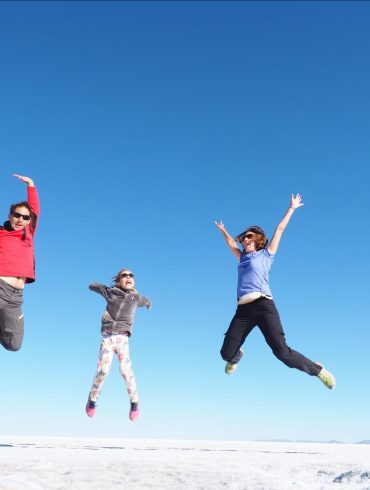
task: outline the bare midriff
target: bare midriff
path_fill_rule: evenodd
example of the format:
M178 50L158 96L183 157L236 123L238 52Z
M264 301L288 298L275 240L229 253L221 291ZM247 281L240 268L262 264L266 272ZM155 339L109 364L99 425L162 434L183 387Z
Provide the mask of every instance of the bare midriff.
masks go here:
M8 284L13 287L17 289L23 289L25 285L26 278L24 277L1 276L0 276L0 280L1 279Z

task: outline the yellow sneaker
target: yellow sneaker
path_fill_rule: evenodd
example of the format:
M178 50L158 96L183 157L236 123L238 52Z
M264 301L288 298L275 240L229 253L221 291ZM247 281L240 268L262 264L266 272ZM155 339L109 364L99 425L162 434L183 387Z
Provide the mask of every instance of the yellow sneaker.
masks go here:
M225 366L225 373L229 375L234 373L237 367L237 363L233 363L227 362ZM239 351L238 361L237 361L238 363L243 355L243 351L241 348Z
M235 371L237 367L237 364L232 364L228 362L227 362L225 366L225 373L228 375L233 374Z
M324 368L320 363L315 363L321 366L323 367L317 377L323 382L326 387L330 389L334 389L336 385L336 381L334 375Z

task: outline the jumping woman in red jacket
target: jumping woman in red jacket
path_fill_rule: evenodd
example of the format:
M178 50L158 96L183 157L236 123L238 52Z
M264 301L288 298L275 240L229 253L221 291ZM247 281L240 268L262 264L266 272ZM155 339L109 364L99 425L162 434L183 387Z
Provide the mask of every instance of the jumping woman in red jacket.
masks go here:
M24 332L24 322L22 310L23 296L23 289L26 283L35 282L35 269L33 237L36 231L39 212L39 203L37 191L31 178L14 174L12 174L27 185L27 201L11 204L8 220L0 228L0 344L9 351L16 351L21 348Z

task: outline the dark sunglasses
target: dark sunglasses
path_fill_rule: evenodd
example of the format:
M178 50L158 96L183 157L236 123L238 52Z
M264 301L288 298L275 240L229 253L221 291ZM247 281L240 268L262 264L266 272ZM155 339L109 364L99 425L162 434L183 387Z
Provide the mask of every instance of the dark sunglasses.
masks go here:
M252 233L248 233L246 234L241 237L241 241L244 241L245 238L250 239L252 239L255 235Z
M31 217L30 215L25 215L17 212L13 212L12 215L14 217L18 219L22 217L24 219L22 220L28 221L32 218Z
M126 277L134 278L134 274L130 273L123 273L118 277L123 278L128 278Z

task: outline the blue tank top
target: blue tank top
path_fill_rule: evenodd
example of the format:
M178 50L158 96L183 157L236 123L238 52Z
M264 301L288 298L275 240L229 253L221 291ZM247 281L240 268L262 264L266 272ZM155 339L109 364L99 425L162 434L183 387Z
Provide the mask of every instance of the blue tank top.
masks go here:
M238 276L237 295L238 299L244 295L253 292L260 292L264 295L272 296L272 295L269 285L269 274L275 255L269 253L268 249L264 249L254 252L246 253L242 253L238 267Z

